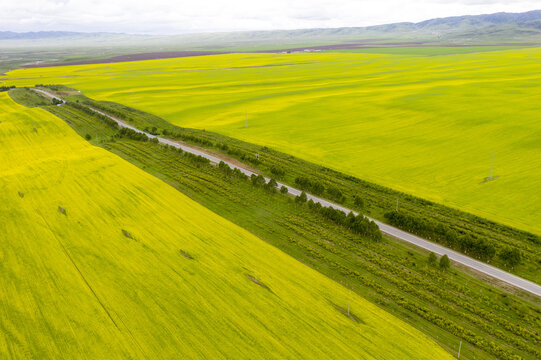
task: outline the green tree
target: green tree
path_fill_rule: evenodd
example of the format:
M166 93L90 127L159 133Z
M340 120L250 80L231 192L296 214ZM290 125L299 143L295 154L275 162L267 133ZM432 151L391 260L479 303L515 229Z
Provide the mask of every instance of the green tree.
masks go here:
M435 253L431 252L428 257L428 264L432 266L435 266L437 262L437 257Z
M261 186L265 185L265 178L261 175L252 174L251 176L251 180L253 184L253 185L257 186Z
M514 248L507 247L507 248L502 249L498 255L499 257L509 265L513 267L521 263L522 257L520 252L518 249Z
M272 174L278 177L278 178L282 178L285 174L285 172L284 170L273 165L270 170Z
M278 184L277 183L275 179L271 178L268 183L268 187L272 189L276 188Z
M295 201L299 203L305 203L307 200L307 196L305 192L303 190L300 195L295 198Z
M450 268L450 260L448 256L447 255L443 255L440 259L439 265L440 269L444 271Z
M288 188L284 186L283 185L280 189L280 192L283 194L287 194L288 192Z
M363 209L364 207L364 200L360 197L356 195L354 197L354 205L358 207L359 209Z

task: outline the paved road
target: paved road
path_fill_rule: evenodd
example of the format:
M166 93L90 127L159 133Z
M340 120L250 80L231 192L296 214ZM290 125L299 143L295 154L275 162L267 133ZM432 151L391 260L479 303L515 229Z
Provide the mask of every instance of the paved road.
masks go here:
M496 279L526 291L535 295L541 297L541 286L534 283L472 258L396 228L373 219L372 220L378 225L382 232L386 234L433 252L439 255L447 255L451 260ZM160 143L167 144L187 152L204 157L215 163L223 161L232 168L236 168L247 175L258 174L230 162L221 159L205 152L195 147L189 146L147 133L127 124L120 120L95 109L91 108L95 112L108 117L117 122L119 126L128 128L140 133L146 134L150 138L157 138ZM307 198L319 203L323 206L330 207L349 213L351 211L357 215L356 212L313 195L307 194ZM289 194L296 196L300 195L302 191L284 184L278 183L278 187L285 186L288 190ZM35 90L51 98L58 98L47 92L36 88ZM264 178L268 182L270 178Z

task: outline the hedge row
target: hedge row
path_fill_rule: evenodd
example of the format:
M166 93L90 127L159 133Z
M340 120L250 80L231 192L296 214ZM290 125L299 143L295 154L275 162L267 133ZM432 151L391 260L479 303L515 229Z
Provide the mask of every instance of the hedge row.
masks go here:
M329 207L323 207L319 202L315 202L311 199L307 202L309 207L314 211L321 214L328 219L351 230L353 232L370 238L377 241L382 240L382 234L378 226L372 221L362 215L358 215L356 216L351 212L347 215L342 211Z

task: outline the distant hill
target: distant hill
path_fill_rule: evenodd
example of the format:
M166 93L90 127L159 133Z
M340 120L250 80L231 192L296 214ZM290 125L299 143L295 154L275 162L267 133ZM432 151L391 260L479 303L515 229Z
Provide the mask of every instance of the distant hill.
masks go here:
M512 37L518 34L529 35L541 35L541 9L522 13L508 13L502 12L493 14L458 16L431 19L416 23L404 22L364 27L353 27L287 30L230 32L216 33L202 33L167 36L136 35L113 33L92 33L53 31L46 31L19 33L7 31L0 31L0 40L33 40L37 39L62 40L68 38L111 40L135 38L142 39L163 40L183 40L188 43L195 42L216 44L216 42L221 43L225 46L235 45L239 42L251 42L288 39L310 40L341 40L354 37L372 36L376 39L383 37L402 38L421 38L430 39L435 37L453 39L471 35L472 31L480 31L479 35L485 38L491 34L498 38L506 35Z
M418 28L439 27L443 26L452 27L457 27L466 24L473 26L481 26L489 24L498 24L521 23L537 20L541 20L541 10L532 11L521 13L507 13L503 12L491 14L470 16L458 16L442 18L438 18L424 21L414 24Z
M99 32L92 33L57 31L46 31L19 33L8 31L0 31L0 73L23 66L50 63L101 59L138 53L159 53L194 51L215 51L224 52L247 51L275 51L287 49L302 50L308 48L323 50L405 46L472 45L504 45L520 43L524 45L541 44L541 10L520 13L500 13L470 16L458 16L432 19L416 23L406 22L363 27L322 28L287 30L181 34L177 35L141 35Z
M108 33L89 33L77 32L55 31L24 32L22 33L9 31L0 31L0 40L22 40L45 39L54 39L74 37L81 37L94 38L98 36L117 36L122 34Z
M0 31L0 39L4 40L21 39L42 39L63 37L76 35L80 33L73 32L51 31L30 32L20 33L8 31Z
M369 35L377 36L386 36L396 38L423 38L427 40L435 36L440 38L455 39L470 35L472 31L478 30L484 39L490 34L499 39L504 34L510 35L507 39L511 40L513 36L530 30L530 35L541 35L541 9L522 13L508 13L502 12L493 14L458 16L442 18L437 18L415 23L409 22L403 22L363 27L350 27L326 29L314 29L283 31L282 35L287 34L300 37L345 37ZM266 32L269 35L281 32ZM258 32L261 36L265 32Z

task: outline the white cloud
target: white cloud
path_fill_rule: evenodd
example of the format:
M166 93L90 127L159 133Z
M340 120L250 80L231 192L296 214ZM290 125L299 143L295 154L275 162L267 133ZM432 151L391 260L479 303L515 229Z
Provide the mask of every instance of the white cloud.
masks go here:
M458 15L490 13L499 11L520 12L541 8L538 0L419 0L415 1L399 0L239 0L198 0L194 1L148 0L0 0L2 2L0 14L0 30L25 31L55 30L76 31L96 31L167 34L191 32L311 28L320 27L364 26L404 21L420 21L431 18Z

